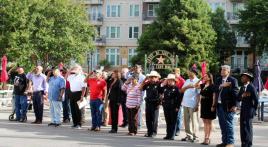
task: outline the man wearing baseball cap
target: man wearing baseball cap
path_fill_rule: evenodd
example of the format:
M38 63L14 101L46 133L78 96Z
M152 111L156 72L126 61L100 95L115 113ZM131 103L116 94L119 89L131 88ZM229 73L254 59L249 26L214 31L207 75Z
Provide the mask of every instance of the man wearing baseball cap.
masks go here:
M254 78L252 74L250 73L245 73L241 74L241 81L243 84L243 85L240 89L240 91L238 97L239 101L241 101L240 121L240 128L241 142L241 146L244 147L250 147L252 146L253 134L252 125L252 121L256 111L258 104L258 98L256 89L252 83L250 82L252 82Z

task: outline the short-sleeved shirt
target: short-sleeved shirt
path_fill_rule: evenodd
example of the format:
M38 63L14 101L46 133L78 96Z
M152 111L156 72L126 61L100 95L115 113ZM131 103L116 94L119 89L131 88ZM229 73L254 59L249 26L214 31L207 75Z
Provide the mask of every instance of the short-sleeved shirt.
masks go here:
M268 77L265 84L265 89L268 90Z
M91 78L87 80L87 84L89 88L90 94L90 100L103 99L104 97L104 91L106 90L107 86L106 81L102 79Z
M67 80L68 80L70 84L70 88L71 92L77 92L82 91L82 88L87 87L86 83L84 83L85 76L81 74L72 74L68 76Z
M26 91L27 83L27 79L25 74L23 73L24 74L19 74L15 76L14 81L14 91L15 95L24 95L25 89Z
M191 88L187 89L184 93L182 103L181 105L187 107L194 108L197 104L197 96L198 96L200 92L201 91L195 88ZM182 88L186 87L188 85L193 84L193 85L197 83L200 80L197 78L193 78L195 79L190 80L192 79L187 79L184 84Z
M185 81L181 76L177 78L176 81L176 86L180 89L181 89L185 82Z
M61 89L64 89L65 87L65 81L63 77L59 76L55 77L56 76L52 76L49 80L48 82L49 86L48 91L48 96L49 100L56 101L58 101L60 94Z

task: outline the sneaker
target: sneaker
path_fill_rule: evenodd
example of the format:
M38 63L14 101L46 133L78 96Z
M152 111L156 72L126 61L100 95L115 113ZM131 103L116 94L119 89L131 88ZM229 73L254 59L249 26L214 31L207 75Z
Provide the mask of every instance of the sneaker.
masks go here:
M181 141L191 141L192 139L190 137L186 136L186 137L181 139Z
M98 128L97 126L94 130L95 132L99 132L100 130L99 126Z
M79 126L78 124L75 128L75 129L80 130L81 128L80 124Z
M198 138L194 138L190 140L193 144L194 143L199 142Z

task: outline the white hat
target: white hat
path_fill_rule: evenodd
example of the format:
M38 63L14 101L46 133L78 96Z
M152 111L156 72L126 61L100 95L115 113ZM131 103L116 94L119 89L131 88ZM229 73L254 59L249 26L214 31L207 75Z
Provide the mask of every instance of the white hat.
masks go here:
M170 79L171 80L176 80L175 74L168 74L167 78L164 79L168 80Z
M161 78L160 74L156 71L151 71L150 74L145 75L148 77L157 77Z

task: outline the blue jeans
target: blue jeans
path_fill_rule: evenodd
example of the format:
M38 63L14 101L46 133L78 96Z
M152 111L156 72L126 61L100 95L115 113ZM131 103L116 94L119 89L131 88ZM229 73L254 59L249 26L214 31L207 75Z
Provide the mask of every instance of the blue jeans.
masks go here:
M94 128L99 127L100 129L102 122L102 109L101 111L100 106L104 103L100 100L102 99L97 99L95 100L90 100L91 115L92 119L92 127Z
M15 95L15 108L16 116L16 120L24 119L26 116L28 103L27 102L27 96L21 95Z
M221 130L222 138L222 143L227 144L234 144L235 141L234 136L234 118L235 112L228 112L224 111L223 107L220 103L217 107L217 113Z
M70 89L66 89L65 91L65 95L64 100L62 103L63 111L63 120L69 119L70 121Z
M60 124L61 122L61 118L62 102L60 101L56 101L50 100L50 108L51 122L56 124Z
M183 108L181 107L178 112L177 120L176 127L176 133L180 133L180 130L182 126L183 118Z

